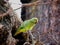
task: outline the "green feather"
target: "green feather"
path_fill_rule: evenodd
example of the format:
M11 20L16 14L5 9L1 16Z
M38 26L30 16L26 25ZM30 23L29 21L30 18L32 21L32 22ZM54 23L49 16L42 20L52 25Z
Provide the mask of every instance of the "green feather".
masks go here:
M14 36L18 35L19 33L24 32L22 33L29 31L27 30L32 30L35 25L38 21L38 19L37 18L34 18L27 20L22 23L17 30Z

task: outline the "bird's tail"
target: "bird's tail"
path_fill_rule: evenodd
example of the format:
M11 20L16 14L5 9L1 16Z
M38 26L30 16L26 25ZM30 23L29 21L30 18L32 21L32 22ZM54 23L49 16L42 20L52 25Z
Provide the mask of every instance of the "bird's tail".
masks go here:
M21 32L17 32L13 35L15 36L19 34Z

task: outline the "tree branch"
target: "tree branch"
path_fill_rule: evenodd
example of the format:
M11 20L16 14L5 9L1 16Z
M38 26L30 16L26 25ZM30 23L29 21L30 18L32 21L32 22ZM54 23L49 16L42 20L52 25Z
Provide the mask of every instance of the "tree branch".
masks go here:
M13 9L9 8L8 11L0 15L0 17L3 17L8 15L12 10Z
M35 2L30 3L26 4L23 4L22 7L26 7L38 5L40 2L41 1L37 1Z

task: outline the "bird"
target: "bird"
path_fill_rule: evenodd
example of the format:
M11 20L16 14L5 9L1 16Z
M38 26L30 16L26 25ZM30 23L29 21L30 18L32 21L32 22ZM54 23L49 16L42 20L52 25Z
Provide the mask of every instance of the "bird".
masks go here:
M38 18L34 17L35 18L32 18L28 20L27 20L22 23L21 24L17 29L14 35L15 36L21 33L22 31L24 33L28 31L28 30L32 30L34 26L35 26L38 21Z

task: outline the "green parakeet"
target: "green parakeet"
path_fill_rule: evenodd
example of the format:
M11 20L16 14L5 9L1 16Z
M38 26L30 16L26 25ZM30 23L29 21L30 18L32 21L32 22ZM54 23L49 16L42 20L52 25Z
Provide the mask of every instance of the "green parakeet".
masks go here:
M14 36L18 35L19 33L24 32L22 33L29 31L27 30L32 30L35 25L38 21L38 19L34 17L34 18L24 21L17 30Z

